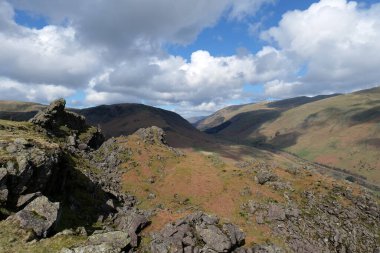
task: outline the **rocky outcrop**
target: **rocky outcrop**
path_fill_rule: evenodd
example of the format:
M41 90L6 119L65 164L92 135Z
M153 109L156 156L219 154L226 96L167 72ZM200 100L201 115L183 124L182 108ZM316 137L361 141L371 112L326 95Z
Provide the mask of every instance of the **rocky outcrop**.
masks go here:
M197 212L188 216L173 223L167 224L160 232L153 235L153 240L150 245L150 249L152 253L175 252L231 252L235 249L244 244L245 235L239 228L232 224L220 224L218 218L201 212Z
M0 202L12 209L16 209L24 205L27 201L28 196L22 196L37 192L42 192L46 193L55 191L62 186L62 177L65 172L65 168L61 166L62 157L62 153L58 146L53 144L46 147L40 145L34 142L26 140L22 138L18 138L13 141L8 143L5 149L8 155L6 159L0 164Z
M250 215L255 216L256 222L260 224L267 223L272 229L275 235L283 238L291 251L303 253L310 252L372 252L379 247L380 211L379 205L368 193L360 196L355 196L348 190L338 187L336 187L324 196L319 196L310 191L304 192L303 196L305 204L302 208L290 200L287 204L281 203L277 203L261 204L254 201L250 201L242 207ZM344 205L336 199L345 198L347 203L351 202L354 204Z
M9 218L16 220L20 223L20 227L24 229L30 229L34 232L36 236L41 237L46 237L53 228L56 223L58 219L58 215L60 204L50 202L46 196L40 196L35 199L25 207L25 208Z
M86 124L85 117L70 111L65 110L66 101L63 99L54 100L45 110L39 112L31 119L28 121L44 129L50 133L59 137L67 137L67 145L73 153L74 152L73 147L82 150L89 148L97 149L104 142L105 138L98 128L92 127Z
M29 120L33 124L41 126L43 128L56 133L61 127L66 127L73 130L81 131L85 130L87 126L84 117L75 113L71 112L65 110L66 101L63 99L58 99L50 104L47 108L42 111L38 112L33 118Z
M275 181L277 180L277 176L272 172L269 170L265 170L263 169L259 171L258 172L256 176L257 182L260 184L264 184L271 181Z
M89 236L87 240L86 245L78 247L75 247L71 249L65 248L61 250L61 253L94 253L92 252L101 253L119 253L130 244L130 238L127 232L119 231L106 232L102 231L95 231L93 235Z
M150 223L146 216L138 213L134 211L128 211L126 212L121 212L119 213L114 221L114 226L119 230L128 232L128 233L130 237L130 242L132 247L137 247L138 245L138 236L137 234Z
M136 131L135 134L139 136L144 143L151 144L166 144L165 136L167 135L165 133L161 128L154 126L147 128L142 128Z

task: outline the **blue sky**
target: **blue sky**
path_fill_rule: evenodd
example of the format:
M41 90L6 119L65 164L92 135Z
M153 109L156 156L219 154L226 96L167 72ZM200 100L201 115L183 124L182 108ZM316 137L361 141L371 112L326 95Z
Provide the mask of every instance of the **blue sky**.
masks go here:
M175 111L186 117L209 114L225 106L236 104L306 95L313 95L352 91L379 85L380 74L374 71L380 62L380 30L380 1L362 1L358 2L342 0L300 1L256 0L224 0L196 1L147 0L141 1L125 0L114 3L104 0L100 0L95 3L89 0L79 2L72 0L60 1L36 0L32 2L25 0L0 0L0 64L7 67L0 70L0 99L26 100L46 103L58 97L65 97L71 107L81 107L124 102L143 103Z

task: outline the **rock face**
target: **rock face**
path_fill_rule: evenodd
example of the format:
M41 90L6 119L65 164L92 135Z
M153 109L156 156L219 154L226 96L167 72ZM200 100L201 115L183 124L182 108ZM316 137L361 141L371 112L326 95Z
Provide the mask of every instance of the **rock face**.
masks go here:
M142 129L137 130L135 134L137 135L142 139L144 143L153 144L166 144L165 135L166 135L164 131L160 128L155 126L153 126L149 128L140 128Z
M60 127L65 126L71 129L81 131L85 130L86 126L85 118L75 113L65 111L66 100L62 99L58 99L50 104L46 109L37 113L33 118L29 120L32 123L40 126L46 129L51 131L56 132Z
M45 129L50 133L60 137L67 137L68 146L77 147L81 150L85 150L89 147L96 149L103 143L105 139L98 128L88 126L84 117L76 113L65 110L66 101L63 99L58 99L50 104L45 110L39 112L31 119L28 121Z
M32 229L38 237L46 237L53 227L56 222L57 222L59 209L60 205L59 203L53 203L48 200L46 196L40 196L35 199L30 203L22 210L15 214L11 219L13 218L20 222L20 226L25 229Z
M232 224L225 224L221 226L217 217L211 216L201 212L197 212L171 224L167 224L160 232L153 235L153 240L150 245L152 253L175 252L230 252L235 249L244 244L245 235L239 228Z
M145 216L132 211L129 211L125 213L120 213L117 217L114 222L115 225L118 230L127 231L131 239L130 241L132 247L137 247L138 245L138 238L137 233L139 232L148 225L149 225L149 221Z
M59 149L58 145L51 145L48 147L42 147L33 142L30 142L22 138L18 138L12 142L8 143L6 149L9 158L2 162L0 160L0 202L11 208L19 207L23 205L27 202L27 196L22 197L23 199L18 204L20 196L27 194L38 192L53 192L60 188L62 184L62 177L65 172L65 168L61 166L62 156L61 150Z

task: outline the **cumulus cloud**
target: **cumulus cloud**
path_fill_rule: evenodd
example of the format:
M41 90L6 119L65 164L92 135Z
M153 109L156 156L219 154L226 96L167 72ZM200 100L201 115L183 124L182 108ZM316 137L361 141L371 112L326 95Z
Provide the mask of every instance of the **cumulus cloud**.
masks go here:
M125 94L143 99L149 103L160 102L165 102L176 104L186 101L194 107L201 106L216 104L229 99L237 99L241 97L243 85L247 83L255 83L268 81L279 76L285 78L292 65L276 50L270 47L266 47L255 55L251 54L239 56L219 57L212 56L209 52L200 50L193 53L189 62L181 57L170 56L165 58L148 58L143 61L123 63L92 80L92 88L90 91L93 97L97 99L92 101L106 101L101 97L108 97L112 94Z
M213 26L222 18L235 22L243 22L258 11L261 6L274 3L274 0L212 0L208 1L130 0L110 2L106 0L85 0L81 1L67 0L48 1L44 0L0 0L0 85L2 99L18 98L27 100L46 101L57 96L67 96L79 90L85 93L85 105L122 102L141 102L158 106L165 105L185 114L209 112L224 106L233 100L245 98L244 85L265 84L265 95L276 98L334 92L350 91L375 85L380 76L376 68L380 63L380 4L365 7L343 0L322 0L305 10L290 11L284 15L278 25L262 32L261 36L268 44L257 52L240 51L236 55L224 56L215 56L204 50L192 52L190 59L168 54L165 49L168 44L186 45L193 42L202 30ZM14 20L15 8L45 17L49 24L41 29L34 29L19 25Z
M190 44L204 28L212 26L225 14L236 20L254 14L267 0L234 1L230 0L190 1L185 0L175 1L134 0L118 1L111 4L107 0L91 1L58 0L56 1L36 0L32 2L24 0L0 0L1 4L7 8L2 8L3 25L9 28L10 33L5 29L0 32L0 64L8 66L0 70L0 75L14 82L33 85L38 84L84 89L87 95L86 102L90 104L141 101L152 104L185 103L197 106L219 100L238 96L244 83L254 78L260 79L255 72L255 56L241 58L236 56L226 57L214 57L204 51L194 52L189 63L181 57L168 55L163 48L167 44ZM51 24L39 30L20 26L14 22L15 8L43 16ZM216 93L221 93L214 99Z
M8 100L19 100L21 99L27 101L31 101L33 102L38 101L44 103L48 103L48 102L60 97L65 97L74 94L75 90L68 88L64 86L53 85L41 84L26 84L22 83L6 78L0 77L0 83L1 97Z
M281 52L301 67L304 66L305 72L301 77L282 80L272 81L265 86L267 94L274 97L292 96L302 94L316 94L321 93L344 92L370 87L379 84L380 73L376 70L380 63L380 4L375 4L367 8L360 8L356 2L347 2L343 0L323 0L310 6L306 11L292 11L285 14L277 27L272 28L262 34L263 38L276 44Z

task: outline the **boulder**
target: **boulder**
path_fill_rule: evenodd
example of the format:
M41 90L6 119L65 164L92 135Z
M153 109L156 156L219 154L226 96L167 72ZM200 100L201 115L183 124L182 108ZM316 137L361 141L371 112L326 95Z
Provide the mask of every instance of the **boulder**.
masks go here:
M24 195L21 195L18 199L16 206L17 208L21 208L26 205L28 204L36 198L41 196L42 195L41 192L35 192L37 193L32 193Z
M128 245L129 247L130 238L127 232L121 231L110 231L112 232L95 231L93 235L89 236L89 237L85 245L69 249L64 247L59 253L119 253L123 251Z
M271 181L275 181L277 180L277 176L269 170L265 170L263 169L259 171L256 176L258 184L265 184L267 182Z
M136 131L135 134L140 137L140 138L144 143L151 144L166 144L165 135L166 137L166 135L163 129L160 128L155 126L151 126L153 127L146 128L142 128Z
M202 212L196 212L174 222L168 224L159 232L153 234L153 239L150 245L150 251L154 253L173 252L230 252L235 249L244 244L245 234L236 226L232 224L219 224L219 219L215 216L208 215Z
M229 238L232 244L233 245L240 246L244 244L245 240L245 235L243 231L238 227L236 225L229 223L227 223L222 226L222 229L224 232Z
M130 235L131 241L131 246L133 247L137 247L138 245L138 238L137 234L150 223L148 219L143 215L137 213L133 211L132 211L121 214L119 214L115 220L114 223L117 229L122 231L126 231Z
M197 226L197 231L201 238L206 244L205 246L214 250L218 252L227 252L232 248L232 244L230 239L217 227L214 225L210 225L206 227L208 228L198 228Z
M88 244L93 245L103 244L104 243L110 245L114 248L116 248L123 249L129 245L130 241L131 241L128 233L123 231L113 231L111 232L99 233L95 233L88 238Z
M30 203L22 210L17 213L11 217L20 222L20 227L24 229L29 229L33 230L35 234L39 237L46 237L53 228L57 221L60 204L50 202L46 196L40 196L35 199Z

